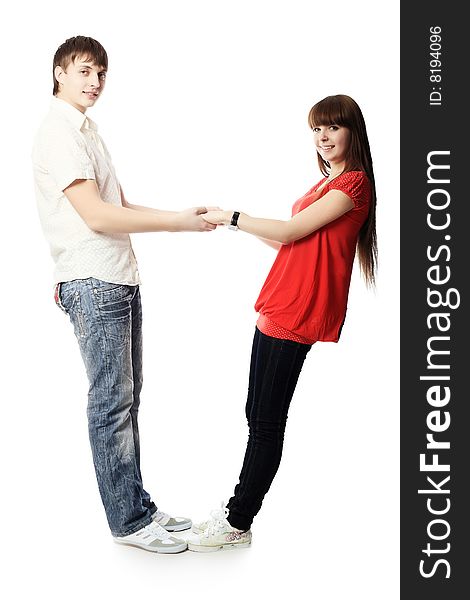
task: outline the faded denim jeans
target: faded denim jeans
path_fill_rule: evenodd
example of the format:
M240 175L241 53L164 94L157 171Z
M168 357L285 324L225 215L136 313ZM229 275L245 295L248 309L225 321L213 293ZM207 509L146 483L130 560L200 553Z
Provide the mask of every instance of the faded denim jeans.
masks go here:
M140 465L140 452L138 422L138 413L142 383L142 312L139 287L108 283L92 278L58 284L55 295L56 303L69 317L79 344L89 383L87 414L90 440L98 485L112 535L121 536L133 533L150 523L157 508L143 487Z

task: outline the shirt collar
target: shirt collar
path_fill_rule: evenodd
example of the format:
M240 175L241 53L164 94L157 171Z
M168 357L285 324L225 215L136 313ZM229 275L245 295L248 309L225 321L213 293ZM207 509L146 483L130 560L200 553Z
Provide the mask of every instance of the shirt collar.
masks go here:
M94 131L98 130L97 124L83 113L67 102L60 98L54 96L51 103L51 109L61 112L72 124L75 127L79 130L89 129Z

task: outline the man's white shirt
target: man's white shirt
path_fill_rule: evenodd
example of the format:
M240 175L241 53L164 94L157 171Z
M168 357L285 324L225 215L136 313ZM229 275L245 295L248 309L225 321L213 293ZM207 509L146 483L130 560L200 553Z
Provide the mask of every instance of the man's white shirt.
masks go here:
M121 206L120 186L108 151L98 132L96 124L80 111L61 99L54 97L49 112L43 121L35 137L32 155L37 205L41 224L55 264L54 283L94 277L111 283L137 285L140 281L137 264L128 234L112 234L95 232L89 228L66 198L64 191L76 179L95 179L102 201Z

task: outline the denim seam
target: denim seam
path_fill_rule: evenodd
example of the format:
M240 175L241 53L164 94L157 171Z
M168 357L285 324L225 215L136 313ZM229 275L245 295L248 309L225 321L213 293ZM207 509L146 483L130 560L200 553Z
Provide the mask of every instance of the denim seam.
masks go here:
M94 310L101 329L100 341L104 358L106 378L106 385L108 392L111 388L111 378L110 373L112 370L110 363L110 354L108 346L109 342L103 320L103 316L98 301L94 292L95 286L90 282L91 293L93 309ZM148 525L153 519L147 515L135 523L132 528L128 530L125 534L118 535L129 535ZM111 474L110 476L113 488L112 492L121 515L121 519L124 515L124 508L121 500L116 493L116 482ZM108 453L104 452L105 459L107 462L110 474L113 473ZM102 432L105 419L104 413L100 412L100 430ZM135 297L138 288L137 285L133 291L131 303ZM131 336L128 343L132 343ZM134 475L137 481L136 473L134 470ZM132 351L131 353L131 361L132 359ZM105 443L105 440L100 441ZM132 319L132 314L130 318Z
M110 393L111 383L110 371L111 367L109 362L108 341L103 321L102 314L97 301L95 293L95 288L92 281L89 281L90 295L93 309L95 313L101 329L100 342L102 349L104 360L106 379L106 389L108 394ZM103 447L104 452L103 452L108 468L113 488L112 492L121 515L121 521L124 514L124 508L121 499L117 496L116 489L116 482L113 476L113 471L109 456L106 450L106 441L104 437L105 432L103 431L105 423L105 414L100 409L100 415L99 419L100 427L100 443ZM134 534L134 531L129 532Z

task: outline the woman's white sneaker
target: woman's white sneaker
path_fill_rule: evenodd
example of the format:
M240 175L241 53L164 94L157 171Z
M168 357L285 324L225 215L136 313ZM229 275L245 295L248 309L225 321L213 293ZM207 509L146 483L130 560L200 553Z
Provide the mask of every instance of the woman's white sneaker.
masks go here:
M192 533L198 534L202 533L207 529L213 518L218 518L223 512L223 518L226 518L228 516L229 512L225 505L225 504L222 500L220 508L219 508L210 512L211 517L204 521L192 524Z
M226 549L247 547L251 545L252 536L251 531L240 531L231 526L226 517L228 513L227 509L225 507L211 512L211 519L196 526L200 527L207 524L204 530L200 533L195 534L188 539L188 549L197 552L208 552Z
M134 533L126 536L113 536L113 540L117 543L134 546L148 551L162 553L178 553L187 550L187 543L184 541L171 536L164 528L154 521L153 522Z

